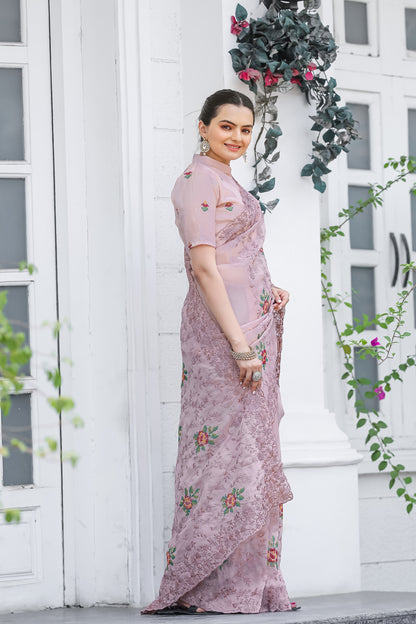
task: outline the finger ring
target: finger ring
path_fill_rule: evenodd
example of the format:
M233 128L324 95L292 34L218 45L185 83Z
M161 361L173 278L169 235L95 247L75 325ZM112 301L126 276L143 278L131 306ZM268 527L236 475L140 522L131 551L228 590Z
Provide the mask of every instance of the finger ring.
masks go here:
M255 371L252 376L252 380L256 382L260 381L262 378L262 373L258 371Z

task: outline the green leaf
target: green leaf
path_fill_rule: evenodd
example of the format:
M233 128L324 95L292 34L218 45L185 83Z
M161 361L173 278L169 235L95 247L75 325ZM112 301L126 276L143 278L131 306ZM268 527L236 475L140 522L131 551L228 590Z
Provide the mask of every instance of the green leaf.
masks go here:
M389 483L389 489L392 489L394 486L395 482L395 478L392 478Z
M270 178L272 179L268 180L263 184L258 187L259 188L259 192L262 193L267 192L271 190L275 187L275 178Z
M50 437L46 437L45 440L47 443L51 451L56 451L57 449L57 441L54 439Z
M408 485L409 484L413 482L412 477L409 476L404 478L404 483Z
M359 419L357 423L356 422L356 427L359 428L360 428L366 424L367 420L363 418L364 419Z
M376 395L377 394L373 391L366 391L365 393L365 397L370 399L375 397Z
M413 507L413 503L409 503L406 508L408 514L409 513L412 511Z
M349 354L347 355L351 354L351 347L348 345L344 344L343 347L343 349L344 353Z
M57 398L53 398L49 397L48 402L57 412L66 411L72 410L74 406L74 402L71 398L62 396Z
M248 15L247 11L241 4L237 4L235 12L235 16L238 22L239 21L244 21L246 20Z
M398 488L396 492L397 494L397 496L401 497L405 492L406 491L405 488Z
M307 164L302 168L301 175L302 176L311 176L313 172L313 169L312 164Z
M7 509L5 512L5 521L9 523L14 522L18 523L20 520L20 510L16 509Z
M347 398L349 401L352 397L354 393L354 390L352 389L351 388L348 392Z
M385 468L386 468L388 464L387 461L383 461L379 463L378 470L381 471L385 470Z

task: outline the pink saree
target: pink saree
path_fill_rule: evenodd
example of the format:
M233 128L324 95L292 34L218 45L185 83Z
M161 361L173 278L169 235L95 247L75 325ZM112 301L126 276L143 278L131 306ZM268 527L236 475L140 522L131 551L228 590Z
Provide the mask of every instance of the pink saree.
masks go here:
M183 361L178 453L175 476L175 513L172 534L166 555L166 566L158 598L141 612L151 613L175 603L180 598L203 609L228 613L249 613L290 610L291 606L280 568L283 504L293 497L282 467L279 436L279 423L283 413L278 382L284 314L274 312L270 277L262 247L265 233L264 220L258 202L231 177L231 168L206 156L195 156L191 165L177 181L172 194L178 228L185 245L185 262L189 286L182 313L181 340ZM188 249L199 244L207 244L216 247L216 260L234 310L249 343L256 350L263 369L261 389L254 395L239 385L238 367L230 355L230 345L207 307L193 275Z

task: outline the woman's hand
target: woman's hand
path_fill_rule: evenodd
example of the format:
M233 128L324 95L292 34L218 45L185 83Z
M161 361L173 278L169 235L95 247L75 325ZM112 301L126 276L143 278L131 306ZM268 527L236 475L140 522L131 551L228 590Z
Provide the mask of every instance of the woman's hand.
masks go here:
M273 304L273 308L275 311L279 311L285 307L289 300L289 295L288 291L285 290L277 287L272 286L272 292L274 296L276 303Z
M252 380L252 376L254 372L262 372L262 364L258 358L254 358L250 360L235 360L239 368L239 381L243 390L249 388L254 395L261 386L261 380L256 382Z

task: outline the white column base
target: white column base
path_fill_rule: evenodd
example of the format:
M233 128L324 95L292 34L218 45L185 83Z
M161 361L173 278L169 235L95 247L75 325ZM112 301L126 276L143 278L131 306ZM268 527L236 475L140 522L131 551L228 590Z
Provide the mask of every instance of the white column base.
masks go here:
M360 566L358 497L358 467L361 457L351 446L346 435L338 428L333 414L325 410L320 413L286 414L281 424L282 450L285 470L295 498L284 506L284 525L282 559L282 570L290 596L307 596L358 591L361 585Z

